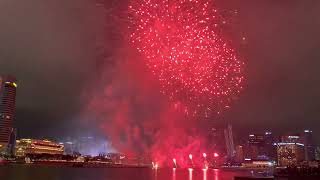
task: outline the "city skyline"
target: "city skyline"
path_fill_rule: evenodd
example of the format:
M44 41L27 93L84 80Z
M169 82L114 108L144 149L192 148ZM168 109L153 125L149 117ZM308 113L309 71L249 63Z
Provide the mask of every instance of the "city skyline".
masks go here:
M233 135L238 133L232 130L232 124L226 124L220 127L212 125L213 129L208 131L210 137L206 140L209 146L212 146L214 151L224 155L230 160L240 159L235 149L241 148L242 159L250 159L269 158L276 159L275 155L272 149L274 149L273 145L277 145L280 150L286 151L287 145L290 145L289 149L297 149L295 151L300 151L300 159L296 160L296 162L303 160L311 161L315 160L316 154L316 149L320 146L314 141L313 131L308 129L298 132L284 132L280 135L275 135L269 129L263 132L251 131L247 138ZM0 78L0 98L1 102L0 107L0 144L2 149L8 147L7 152L13 153L15 148L17 131L13 124L15 115L15 111L16 91L18 87L17 79L10 75L2 75ZM93 135L93 136L64 137L62 136L53 138L66 147L65 153L80 153L86 155L97 155L103 153L108 153L117 152L116 147L112 147L112 141L108 142L108 138L106 135L104 138ZM278 164L284 164L288 165L288 162L278 157ZM22 141L28 141L31 145L31 140L29 139L16 140L18 144ZM219 131L223 132L222 136L217 134ZM218 143L219 142L225 142L224 146ZM48 141L44 137L42 141ZM11 137L13 133L15 137ZM222 139L217 141L218 138ZM36 143L39 140L35 140ZM23 138L27 137L19 137Z

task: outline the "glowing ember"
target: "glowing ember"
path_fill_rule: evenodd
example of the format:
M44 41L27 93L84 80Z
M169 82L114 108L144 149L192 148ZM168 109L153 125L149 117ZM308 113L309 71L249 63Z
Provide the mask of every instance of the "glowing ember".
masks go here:
M207 154L205 153L203 153L203 157L206 158L207 156Z
M230 106L231 102L235 99L241 90L243 81L243 63L236 54L234 49L230 45L222 36L220 24L226 24L213 5L213 0L131 0L129 7L129 20L130 40L133 45L141 54L146 61L148 66L159 80L162 88L162 92L166 95L174 102L181 102L185 107L185 113L192 116L209 117L213 114L219 113L224 109Z
M219 157L219 154L218 153L214 153L214 157Z
M176 159L174 157L173 161L175 165L176 163Z
M157 163L153 163L152 161L153 167L153 169L158 169L159 165Z

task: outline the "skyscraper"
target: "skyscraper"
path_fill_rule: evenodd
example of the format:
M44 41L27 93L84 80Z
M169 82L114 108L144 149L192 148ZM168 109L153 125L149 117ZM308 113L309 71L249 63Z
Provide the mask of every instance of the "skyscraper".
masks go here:
M244 160L244 153L243 146L241 145L237 145L235 149L235 161L238 163L242 163Z
M310 161L314 161L315 159L315 150L316 150L312 135L312 131L310 130L304 130L303 138L303 142L305 146L304 145L305 151L305 160Z
M273 132L268 131L266 132L265 133L265 145L266 155L267 155L269 160L276 160L277 158L277 147L278 146L274 145L275 141L274 137L272 133Z
M226 144L227 154L229 159L232 159L235 155L235 150L233 138L232 126L230 125L228 125L226 129L224 131L225 138Z
M254 160L261 159L266 159L265 156L265 148L264 150L265 142L265 136L262 134L250 134L248 138L248 143L246 147L246 151L245 156L246 159L256 159Z
M208 131L208 146L207 148L217 153L221 156L225 156L227 151L226 148L227 148L225 142L226 144L224 132L225 128L225 124L220 122L210 122L210 125L207 127L211 127Z
M276 158L277 153L276 152L276 146L274 145L274 141L273 137L272 132L268 131L263 134L250 134L248 138L248 142L245 148L245 156L247 159L264 160L275 160Z
M16 94L17 82L15 78L11 76L0 76L0 151L6 150L9 142L13 127L13 121L15 113L15 104Z

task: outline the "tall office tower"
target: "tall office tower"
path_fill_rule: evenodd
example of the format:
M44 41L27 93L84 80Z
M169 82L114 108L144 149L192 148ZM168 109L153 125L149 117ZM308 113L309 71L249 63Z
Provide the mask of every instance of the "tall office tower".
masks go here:
M235 161L239 163L242 163L244 160L244 150L242 145L237 145L235 149L236 153L235 151Z
M225 138L226 144L227 154L229 159L232 159L235 155L235 150L234 143L233 139L232 126L231 127L230 123L224 131Z
M267 155L269 160L276 160L277 158L277 149L276 145L274 145L275 142L272 132L268 131L266 132L265 133L265 145L266 155Z
M266 159L265 142L265 136L262 134L250 134L248 138L248 144L246 148L245 158L250 159Z
M305 146L304 145L305 151L305 160L310 161L314 161L315 159L315 150L316 150L314 142L312 135L312 131L310 130L304 130L303 138L303 142Z
M245 157L248 159L267 160L275 160L277 157L277 150L275 144L274 146L274 141L272 133L268 131L263 134L250 134L248 138L248 143L245 149Z
M210 149L215 152L216 152L222 156L224 156L226 153L225 139L224 134L224 128L215 125L209 130L208 139L208 149Z
M220 157L225 157L226 155L227 150L226 149L226 144L224 132L226 126L226 122L224 121L207 121L205 125L202 127L208 127L207 136L207 143L205 148L209 150L210 151L218 153Z
M15 78L11 76L0 76L0 151L6 150L13 130L13 121L15 113L15 104L16 94L17 82Z
M273 138L272 132L268 131L266 133L265 131L265 136L264 140L265 138L265 143L268 144L269 144L273 145L274 141L274 136Z

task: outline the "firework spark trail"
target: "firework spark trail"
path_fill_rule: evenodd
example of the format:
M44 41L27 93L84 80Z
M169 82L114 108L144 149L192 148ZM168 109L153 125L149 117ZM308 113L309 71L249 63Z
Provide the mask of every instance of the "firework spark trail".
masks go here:
M224 108L228 107L234 98L238 95L242 88L243 77L242 73L243 69L243 63L237 56L234 49L221 37L219 24L223 21L214 7L212 1L206 0L131 0L129 7L129 28L131 33L130 38L132 44L144 57L148 66L159 80L162 87L162 92L166 95L174 102L182 102L186 107L185 112L194 116L203 115L208 118L212 113L220 113Z
M88 112L95 114L95 121L112 142L114 146L118 151L130 156L149 155L160 167L165 165L172 167L172 158L176 159L175 167L190 167L190 161L188 157L190 153L194 155L192 160L195 165L203 166L203 152L208 153L208 158L212 157L215 150L205 144L207 140L203 134L195 129L202 127L200 121L186 121L185 112L193 119L198 119L191 116L210 117L228 107L241 90L243 79L243 64L227 39L223 34L223 30L220 26L225 24L226 18L213 8L212 0L129 0L129 20L127 16L127 4L116 0L100 0L99 8L105 8L106 38L99 38L103 54L98 58L108 62L101 65L101 80L94 84L93 91L89 96ZM126 23L129 23L130 43L134 48L127 47L128 41L124 38L127 34ZM171 99L170 102L159 93L158 81L161 83L161 92ZM155 75L150 77L150 70ZM141 52L136 54L136 49ZM148 67L146 71L145 67L146 63ZM112 44L112 48L107 44ZM114 38L115 34L118 38Z

